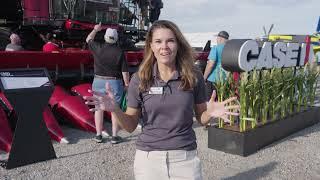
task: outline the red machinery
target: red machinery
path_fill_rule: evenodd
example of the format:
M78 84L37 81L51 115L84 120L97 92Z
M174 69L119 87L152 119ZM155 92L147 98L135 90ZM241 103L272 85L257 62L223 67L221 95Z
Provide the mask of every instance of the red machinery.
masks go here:
M87 75L92 71L92 57L89 51L82 50L85 45L85 38L97 23L102 22L104 29L111 27L118 30L120 46L126 50L126 56L132 73L143 59L143 52L134 46L135 43L143 39L146 32L147 26L141 27L139 20L141 20L137 4L133 3L132 0L83 0L79 1L75 0L3 0L3 6L0 6L0 50L4 48L9 42L9 36L11 32L17 32L21 37L23 47L27 50L40 50L44 43L39 35L51 32L55 33L62 43L64 51L56 54L39 52L15 52L13 53L1 52L0 57L0 68L45 67L50 71L55 79L64 74L68 74L68 76L79 76L82 78ZM199 59L206 61L207 53L199 52ZM96 39L103 40L103 32L97 34ZM73 72L69 74L65 72Z
M46 67L49 71L53 80L60 80L66 78L81 81L85 80L93 77L93 57L89 50L67 50L60 52L55 53L36 51L32 51L10 52L0 51L0 69L17 68L28 68ZM127 51L126 56L128 63L130 72L135 72L138 66L143 58L143 50L139 51ZM198 62L206 63L208 52L198 52Z
M64 42L64 46L82 47L84 44L86 36L92 29L94 25L100 22L102 23L104 29L111 27L117 29L119 34L119 40L120 44L123 48L130 49L134 48L134 43L144 38L145 32L144 27L137 28L140 20L137 9L137 5L130 0L83 0L79 1L75 0L3 0L2 5L0 8L0 50L5 48L3 47L10 42L8 38L11 32L17 32L21 37L24 48L28 50L40 50L40 48L44 43L39 35L49 33L47 32L55 33L60 40ZM102 39L103 35L102 33L97 35L97 39Z
M137 5L132 3L132 0L83 0L79 1L73 0L1 0L4 1L0 7L0 50L3 50L9 42L9 36L11 32L18 33L21 37L23 47L28 51L14 52L10 52L0 51L0 69L17 68L32 68L43 67L47 68L53 81L57 85L62 85L67 89L75 85L85 82L91 82L93 75L93 57L90 51L83 49L85 39L96 23L102 22L104 29L111 27L118 30L120 46L124 48L129 67L131 73L136 71L143 58L143 50L135 47L134 45L138 40L143 40L146 32L145 27L138 28L141 19L137 13ZM75 125L85 130L95 131L93 115L88 109L81 98L69 95L62 99L57 99L58 96L53 95L49 103L51 105L57 104L56 110ZM39 34L55 33L64 46L62 52L52 53L39 51L44 43ZM202 66L206 64L208 52L198 52L198 60L196 64ZM103 32L97 34L97 40L103 40Z

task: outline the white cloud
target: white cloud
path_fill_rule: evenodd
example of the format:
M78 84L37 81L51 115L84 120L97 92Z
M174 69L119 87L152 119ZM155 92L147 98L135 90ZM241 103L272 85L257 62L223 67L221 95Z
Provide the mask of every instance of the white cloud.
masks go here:
M209 39L210 41L211 39L211 46L215 44L216 44L216 39L214 35L217 35L218 32L203 32L201 33L184 33L184 35L192 47L204 47Z
M263 26L269 27L271 24L275 24L272 33L291 34L309 34L314 33L319 16L320 0L226 0L218 2L211 0L163 0L164 4L160 18L172 20L180 27L183 32L217 32L221 30L225 30L229 32L232 38L254 38L263 35Z

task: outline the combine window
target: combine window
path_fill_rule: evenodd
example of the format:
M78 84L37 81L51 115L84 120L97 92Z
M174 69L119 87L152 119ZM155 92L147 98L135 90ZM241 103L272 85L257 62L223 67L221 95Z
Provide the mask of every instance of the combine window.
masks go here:
M84 22L97 23L101 22L105 24L113 24L118 23L119 17L119 7L120 5L119 0L52 0L52 7L53 15L55 19L64 19L69 18L74 20L78 20Z

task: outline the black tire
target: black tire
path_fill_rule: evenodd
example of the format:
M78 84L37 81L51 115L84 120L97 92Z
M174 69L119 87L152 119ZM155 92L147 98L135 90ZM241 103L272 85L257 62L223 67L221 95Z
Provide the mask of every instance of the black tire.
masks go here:
M44 44L44 43L38 34L29 26L26 26L19 29L19 35L21 39L21 43L25 50L37 51L41 51Z
M10 34L10 30L7 28L0 27L0 50L5 50L6 45L10 43L10 38L9 40Z

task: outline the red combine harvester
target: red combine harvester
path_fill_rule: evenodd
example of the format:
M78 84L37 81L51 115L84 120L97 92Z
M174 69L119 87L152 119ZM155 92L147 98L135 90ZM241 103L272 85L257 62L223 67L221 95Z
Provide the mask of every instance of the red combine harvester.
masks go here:
M5 5L0 7L0 50L3 50L9 42L9 38L11 31L19 34L22 40L22 45L25 49L31 51L17 52L0 52L0 69L7 68L46 67L52 76L53 80L69 79L82 80L92 77L93 61L91 54L85 47L85 38L97 23L101 22L104 29L111 27L118 30L119 38L119 44L125 51L131 73L135 71L142 60L143 56L143 50L135 47L135 43L144 39L148 23L144 23L146 26L141 27L140 21L142 18L138 5L130 0L5 0ZM56 34L61 43L63 51L58 53L49 53L39 52L44 43L40 36L49 32ZM200 60L206 61L207 53L198 52ZM103 41L103 31L98 33L96 39Z
M143 49L140 49L135 46L135 42L143 41L148 28L147 23L140 23L140 19L149 19L147 18L142 18L138 5L129 0L1 0L4 1L0 7L0 69L29 68L38 68L43 67L47 68L52 79L56 86L49 102L49 107L57 114L61 116L70 123L83 130L95 132L94 117L85 104L81 96L86 95L88 89L92 88L87 83L91 83L93 76L93 55L86 49L85 38L97 23L101 22L104 29L111 27L117 29L119 36L119 44L125 51L129 67L129 71L132 73L136 71L143 58ZM55 33L63 50L55 53L41 51L44 42L39 36L47 33ZM22 40L22 45L26 51L21 51L11 52L3 51L9 42L9 37L12 32L19 34ZM0 127L0 132L7 132L0 134L0 151L10 151L10 143L12 140L12 135L8 126L4 131L4 127ZM59 140L63 139L62 131L53 123L44 118L50 131L51 135L55 135L55 140ZM198 56L197 65L203 68L206 63L208 52L197 52ZM103 41L104 30L97 34L96 39ZM4 109L8 109L9 104L4 102L5 96L1 101ZM0 124L6 124L7 120L0 118Z
M119 34L119 44L126 52L128 63L134 70L137 65L141 62L143 56L142 51L133 45L144 38L146 32L145 27L138 28L140 16L138 14L139 10L136 4L129 0L54 0L5 0L5 6L0 6L0 50L4 50L5 46L9 43L9 37L12 32L19 34L22 40L22 46L29 51L21 52L1 52L0 59L0 68L46 67L52 74L54 79L62 78L63 74L69 77L74 76L79 77L83 80L83 76L92 74L92 65L93 59L89 51L85 50L85 39L87 35L93 28L95 24L101 22L104 29L111 27L117 29ZM40 36L48 33L54 33L59 40L63 51L56 54L51 53L35 52L41 50L44 43ZM95 37L99 40L103 40L103 31Z
M145 32L144 27L137 28L140 16L138 13L138 8L136 4L129 0L4 0L4 6L0 7L0 36L1 44L0 48L3 49L8 42L9 44L8 38L11 32L17 32L22 38L24 47L28 50L38 50L42 48L43 43L39 35L48 33L49 32L54 32L63 43L64 47L81 47L84 45L86 35L92 30L94 25L100 22L102 23L105 29L111 27L117 29L120 36L120 45L125 48L132 48L133 44L144 38ZM98 38L103 39L103 33L98 34Z

